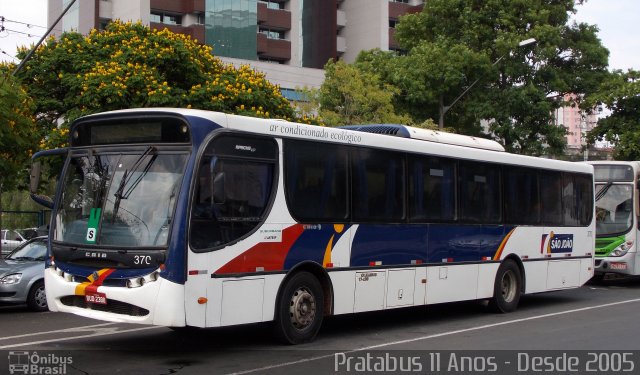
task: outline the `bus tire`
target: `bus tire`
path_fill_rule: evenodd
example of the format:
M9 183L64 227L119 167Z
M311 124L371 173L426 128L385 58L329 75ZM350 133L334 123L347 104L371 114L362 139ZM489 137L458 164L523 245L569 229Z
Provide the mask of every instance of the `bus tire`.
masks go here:
M295 274L287 280L281 291L276 308L275 321L274 325L276 337L282 342L286 344L298 344L312 341L317 334L322 324L324 307L324 294L320 283L316 277L308 272L300 272Z
M506 259L500 266L497 272L494 287L494 295L489 302L489 308L493 311L499 313L506 313L515 311L517 308L521 294L522 284L522 277L520 269L514 261L510 259Z
M48 307L46 298L44 280L39 280L33 284L28 294L27 299L27 304L30 309L37 312L48 311Z

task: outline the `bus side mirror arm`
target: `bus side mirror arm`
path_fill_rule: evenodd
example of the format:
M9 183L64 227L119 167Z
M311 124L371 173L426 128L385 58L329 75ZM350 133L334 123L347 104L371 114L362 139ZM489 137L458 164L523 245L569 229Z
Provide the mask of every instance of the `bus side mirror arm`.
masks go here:
M33 155L32 160L29 177L29 191L31 199L37 203L49 209L53 209L54 205L53 199L46 195L38 194L42 173L42 162L38 159L46 157L50 157L67 154L69 150L65 149L57 149L39 152Z

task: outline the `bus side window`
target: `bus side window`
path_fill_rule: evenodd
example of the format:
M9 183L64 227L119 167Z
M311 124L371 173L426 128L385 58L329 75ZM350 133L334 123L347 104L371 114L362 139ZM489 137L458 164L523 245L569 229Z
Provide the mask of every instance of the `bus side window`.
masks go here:
M346 146L295 140L285 140L284 154L285 186L285 192L288 208L292 216L299 222L344 222L348 217L348 156L349 150Z
M589 225L593 217L593 201L591 198L593 195L593 181L590 175L575 174L575 187L576 191L575 196L577 203L577 214L579 225L585 226Z
M562 204L562 174L558 172L542 172L540 175L540 183L542 207L542 224L550 226L557 225L563 225Z
M193 200L190 225L190 242L193 249L202 250L220 247L238 240L252 232L265 216L273 193L277 148L274 141L263 138L243 137L235 135L224 135L214 139L207 149L199 166Z
M352 154L352 192L354 196L353 203L353 213L355 221L383 221L400 222L405 218L404 196L405 192L404 185L404 158L402 154L380 150L354 148Z
M540 223L540 202L538 178L538 174L534 169L524 168L504 167L504 190L505 212L505 222L509 224L523 224L528 225Z
M482 223L497 223L501 221L502 216L500 192L500 172L498 167L490 164L486 164L469 162L461 162L459 169L460 211L462 221Z
M412 157L409 158L409 217L412 222L439 221L450 221L455 219L455 162L451 159L435 157Z
M576 196L576 192L573 175L569 173L563 173L562 184L563 182L562 191L563 214L564 218L564 225L571 226L578 226L578 220Z

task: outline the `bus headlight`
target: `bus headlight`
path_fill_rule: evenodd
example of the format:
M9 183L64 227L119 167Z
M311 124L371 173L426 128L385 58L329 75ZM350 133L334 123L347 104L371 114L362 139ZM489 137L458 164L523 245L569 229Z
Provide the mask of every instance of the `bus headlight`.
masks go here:
M633 241L628 241L620 245L613 250L610 255L612 256L619 257L624 256L633 246Z
M143 277L139 277L130 279L127 280L127 284L126 284L128 288L135 288L140 287L150 282L154 282L158 280L158 277L159 271L154 271L154 272L150 274Z
M130 288L136 288L141 286L140 279L141 278L135 278L127 280L127 287Z

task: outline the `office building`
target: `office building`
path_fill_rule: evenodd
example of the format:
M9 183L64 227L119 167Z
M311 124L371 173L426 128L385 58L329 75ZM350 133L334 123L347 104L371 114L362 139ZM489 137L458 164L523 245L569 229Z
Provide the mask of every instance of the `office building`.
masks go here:
M395 25L402 14L421 11L423 0L270 0L266 1L248 0L95 0L91 1L77 1L54 30L54 35L69 30L75 30L87 35L92 28L103 29L111 20L138 21L157 29L167 28L174 32L188 35L212 47L215 55L236 65L249 63L257 70L264 72L269 80L280 85L286 97L299 87L319 87L324 79L323 67L329 59L341 59L353 63L360 51L376 48L383 50L393 50L399 48L394 39ZM71 0L48 0L49 23L53 22Z
M176 33L182 33L213 47L214 53L224 61L236 65L249 64L259 71L264 72L270 81L279 85L286 98L297 100L295 89L303 87L319 87L324 79L323 65L330 59L341 59L347 62L354 62L361 51L376 48L383 50L395 50L400 49L394 37L395 27L400 16L421 11L424 0L191 0L82 0L76 2L54 30L54 35L69 30L76 30L87 35L92 28L103 29L111 20L137 21L156 29L167 28ZM560 108L556 113L556 123L568 129L567 143L570 148L579 148L584 141L584 133L594 127L596 121L595 114L586 114L571 106ZM49 24L53 22L71 0L48 0Z
M559 108L555 112L556 125L564 126L567 132L566 139L569 152L573 152L580 151L586 144L586 134L596 126L598 118L598 107L590 111L583 110L575 104L568 104ZM570 103L577 98L574 94L567 94L564 98L565 103Z

